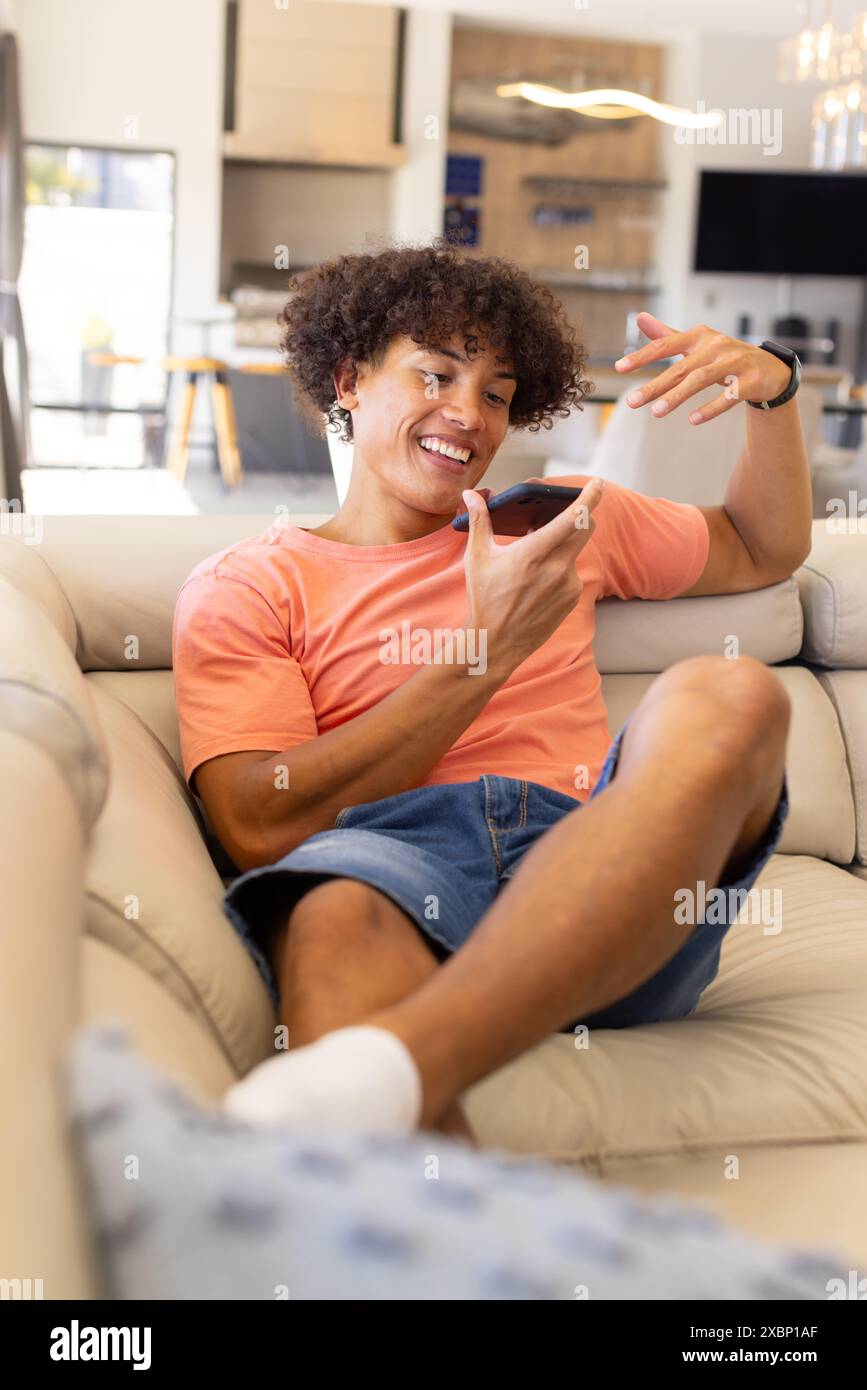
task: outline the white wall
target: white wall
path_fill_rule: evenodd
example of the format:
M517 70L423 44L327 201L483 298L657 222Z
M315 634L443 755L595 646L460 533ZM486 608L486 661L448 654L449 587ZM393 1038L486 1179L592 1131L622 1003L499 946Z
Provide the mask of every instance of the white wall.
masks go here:
M696 274L691 271L693 234L697 212L698 172L701 168L810 171L812 101L817 87L777 82L777 42L769 38L687 32L667 49L665 99L692 108L701 100L706 108L781 109L781 152L765 156L761 144L677 144L668 129L662 138L670 187L666 194L658 256L664 292L660 316L679 327L706 320L726 332L736 333L740 313L753 314L753 331L770 337L772 318L784 313L798 313L813 321L814 330L823 332L830 317L841 320L843 362L852 360L863 295L863 280L800 276L789 281L781 277ZM833 239L833 227L828 227L829 244Z
M176 236L174 313L179 316L202 316L212 311L217 297L220 219L224 14L221 0L23 0L12 10L20 45L23 121L26 138L124 146L129 117L137 118L139 147L172 150L176 156ZM198 330L177 328L174 344L177 351L195 351L201 344Z
M371 234L387 235L390 171L382 170L280 167L276 165L228 164L224 172L222 247L223 282L227 283L230 264L240 262L274 266L276 246L288 246L290 265L313 263L344 253L366 251L365 237Z
M659 199L660 224L656 238L655 257L658 273L656 282L662 287L657 312L662 321L678 328L684 328L694 321L688 300L694 192L696 184L694 149L673 140L667 127L661 127L660 158L663 177L669 186ZM680 37L665 47L662 98L675 105L694 110L698 99L701 70L699 37L694 30L686 30Z
M452 32L452 16L422 10L411 10L407 15L402 115L402 134L407 153L407 162L391 173L390 235L403 242L424 244L443 232L443 224Z

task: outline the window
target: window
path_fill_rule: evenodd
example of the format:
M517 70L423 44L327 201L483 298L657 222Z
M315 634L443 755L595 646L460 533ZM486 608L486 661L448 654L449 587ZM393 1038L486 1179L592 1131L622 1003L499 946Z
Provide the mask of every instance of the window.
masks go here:
M25 149L26 196L24 253L20 292L29 356L34 464L137 466L143 461L147 410L164 410L167 382L160 364L168 346L172 304L175 160L172 153L31 143ZM99 353L142 358L142 364L110 364L99 360Z

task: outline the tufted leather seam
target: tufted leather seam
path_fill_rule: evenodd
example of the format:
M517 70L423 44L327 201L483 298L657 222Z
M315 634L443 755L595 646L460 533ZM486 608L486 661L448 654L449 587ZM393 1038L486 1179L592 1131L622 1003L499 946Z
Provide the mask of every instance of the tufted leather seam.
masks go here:
M657 1146L631 1149L605 1149L600 1147L588 1152L586 1156L567 1152L560 1154L531 1154L527 1156L542 1156L548 1161L582 1166L587 1162L602 1166L601 1171L614 1169L618 1163L661 1158L675 1161L683 1156L696 1157L717 1154L724 1146L728 1152L735 1144L740 1149L762 1150L767 1148L824 1147L842 1144L863 1145L867 1140L867 1129L817 1136L814 1130L782 1137L769 1133L761 1135L727 1135L716 1140L700 1139L680 1141L674 1148L669 1140Z
M37 685L30 681L0 676L0 695L4 687L17 687L31 694L53 700L73 722L81 738L80 765L85 774L93 770L98 772L104 784L107 784L109 773L107 760L99 746L95 743L85 722L74 707L61 695L45 686ZM18 737L26 738L51 755L64 778L68 783L67 770L51 748L20 730L7 725L7 731ZM94 808L94 820L106 799L104 794L100 806Z
M98 904L127 927L131 927L148 945L154 948L185 983L197 1006L196 1013L208 1027L221 1051L237 1077L242 1075L222 1036L218 1027L193 980L173 956L168 953L158 940L144 930L140 923L125 917L115 905L90 889L85 889L86 898ZM115 941L92 927L89 919L85 927L85 933L103 941L114 949L118 949Z
M856 775L850 751L862 751L861 765L867 767L867 751L859 750L858 732L855 723L844 711L842 704L838 699L833 680L836 671L830 671L819 677L820 683L831 701L834 708L843 737L843 745L856 813L856 837L855 856L859 863L867 865L867 841L863 846L859 843L867 834L867 791Z
M81 633L74 607L55 571L42 554L34 549L34 556L47 571L56 587L68 611L76 638L75 646L73 653L77 661L81 645ZM66 642L63 634L54 622L45 604L25 588L21 587L9 573L3 573L2 577L13 587L19 595L38 604L62 639Z

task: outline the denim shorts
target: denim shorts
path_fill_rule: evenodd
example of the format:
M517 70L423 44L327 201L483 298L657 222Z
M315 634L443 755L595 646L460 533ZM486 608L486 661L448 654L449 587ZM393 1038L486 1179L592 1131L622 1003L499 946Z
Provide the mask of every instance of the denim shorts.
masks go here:
M583 803L574 798L530 781L486 774L471 782L425 786L339 811L332 828L315 834L273 864L248 870L227 887L222 906L258 965L275 1008L279 1003L275 978L257 938L282 920L308 889L331 878L353 879L373 886L398 904L419 928L440 963L462 945L539 836ZM626 997L559 1030L571 1033L576 1026L618 1028L682 1018L695 1011L701 994L717 974L722 941L737 911L729 912L737 894L727 891L722 911L715 908L710 923L698 912L699 921L672 959ZM720 879L717 887L748 892L776 849L790 807L785 777L777 808L743 875ZM628 720L613 741L588 803L604 790L615 771Z

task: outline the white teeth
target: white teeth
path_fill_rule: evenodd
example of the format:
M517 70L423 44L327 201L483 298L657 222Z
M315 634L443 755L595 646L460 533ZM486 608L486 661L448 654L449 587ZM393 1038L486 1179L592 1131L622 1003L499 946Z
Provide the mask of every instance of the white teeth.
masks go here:
M460 449L445 443L434 437L424 437L419 441L422 446L432 451L441 453L458 461L467 462L471 456L471 451L467 449Z

